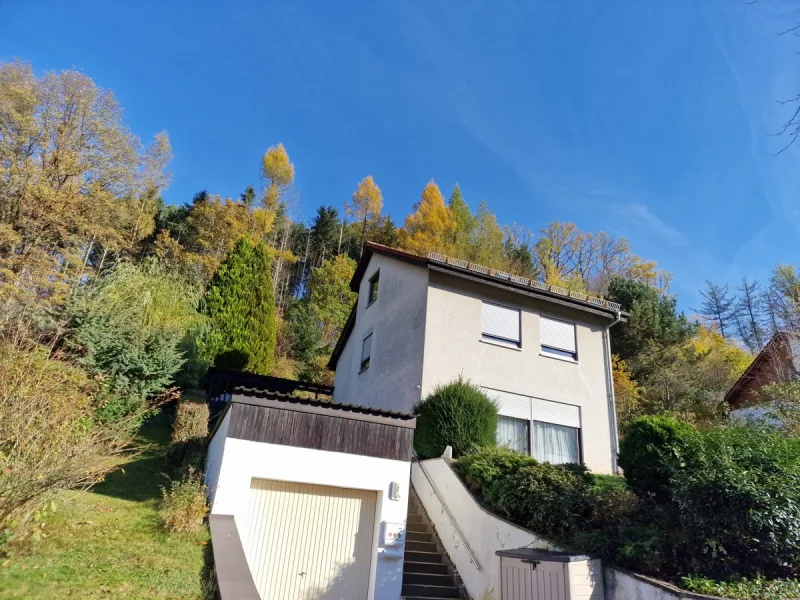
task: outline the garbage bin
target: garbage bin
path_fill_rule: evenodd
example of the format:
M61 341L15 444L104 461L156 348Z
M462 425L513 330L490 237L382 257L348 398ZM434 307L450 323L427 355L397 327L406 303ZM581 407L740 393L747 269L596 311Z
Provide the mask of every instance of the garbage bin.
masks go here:
M601 561L588 556L526 548L511 550L504 550L495 552L500 558L500 583L502 600L604 600L603 573Z

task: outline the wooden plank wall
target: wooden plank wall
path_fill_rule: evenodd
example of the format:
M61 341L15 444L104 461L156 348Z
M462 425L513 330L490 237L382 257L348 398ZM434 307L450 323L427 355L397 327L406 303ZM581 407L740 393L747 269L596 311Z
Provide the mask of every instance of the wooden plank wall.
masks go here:
M414 429L339 417L236 403L229 408L232 412L228 437L253 441L397 460L411 461Z

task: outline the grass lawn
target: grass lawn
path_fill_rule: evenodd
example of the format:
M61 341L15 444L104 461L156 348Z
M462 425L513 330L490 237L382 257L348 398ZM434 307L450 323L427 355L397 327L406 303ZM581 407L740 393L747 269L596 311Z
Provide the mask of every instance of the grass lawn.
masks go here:
M40 541L25 542L24 547L14 549L9 557L0 559L0 600L47 599L67 597L83 598L146 599L203 598L204 563L209 549L207 528L192 534L169 534L160 529L157 507L161 492L159 486L166 483L164 458L169 439L169 430L166 424L145 425L137 442L151 445L146 452L131 459L121 470L111 474L91 491L65 493L57 502L57 512L46 520Z

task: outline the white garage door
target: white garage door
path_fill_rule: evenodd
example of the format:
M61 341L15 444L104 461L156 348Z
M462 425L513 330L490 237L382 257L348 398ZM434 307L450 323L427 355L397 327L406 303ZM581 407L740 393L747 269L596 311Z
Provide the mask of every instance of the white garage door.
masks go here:
M377 492L258 479L254 479L251 485L248 526L249 534L248 560L256 586L263 600L355 600L367 598L372 557Z

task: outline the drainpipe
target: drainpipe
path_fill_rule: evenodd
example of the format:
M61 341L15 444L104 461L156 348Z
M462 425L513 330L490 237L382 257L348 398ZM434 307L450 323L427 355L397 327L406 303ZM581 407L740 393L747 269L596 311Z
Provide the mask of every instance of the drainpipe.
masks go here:
M613 372L611 356L610 339L610 329L621 321L621 311L616 311L615 319L603 330L604 346L604 354L606 373L606 381L608 408L610 417L609 423L611 439L612 473L618 474L617 457L619 450L618 429L613 380Z

